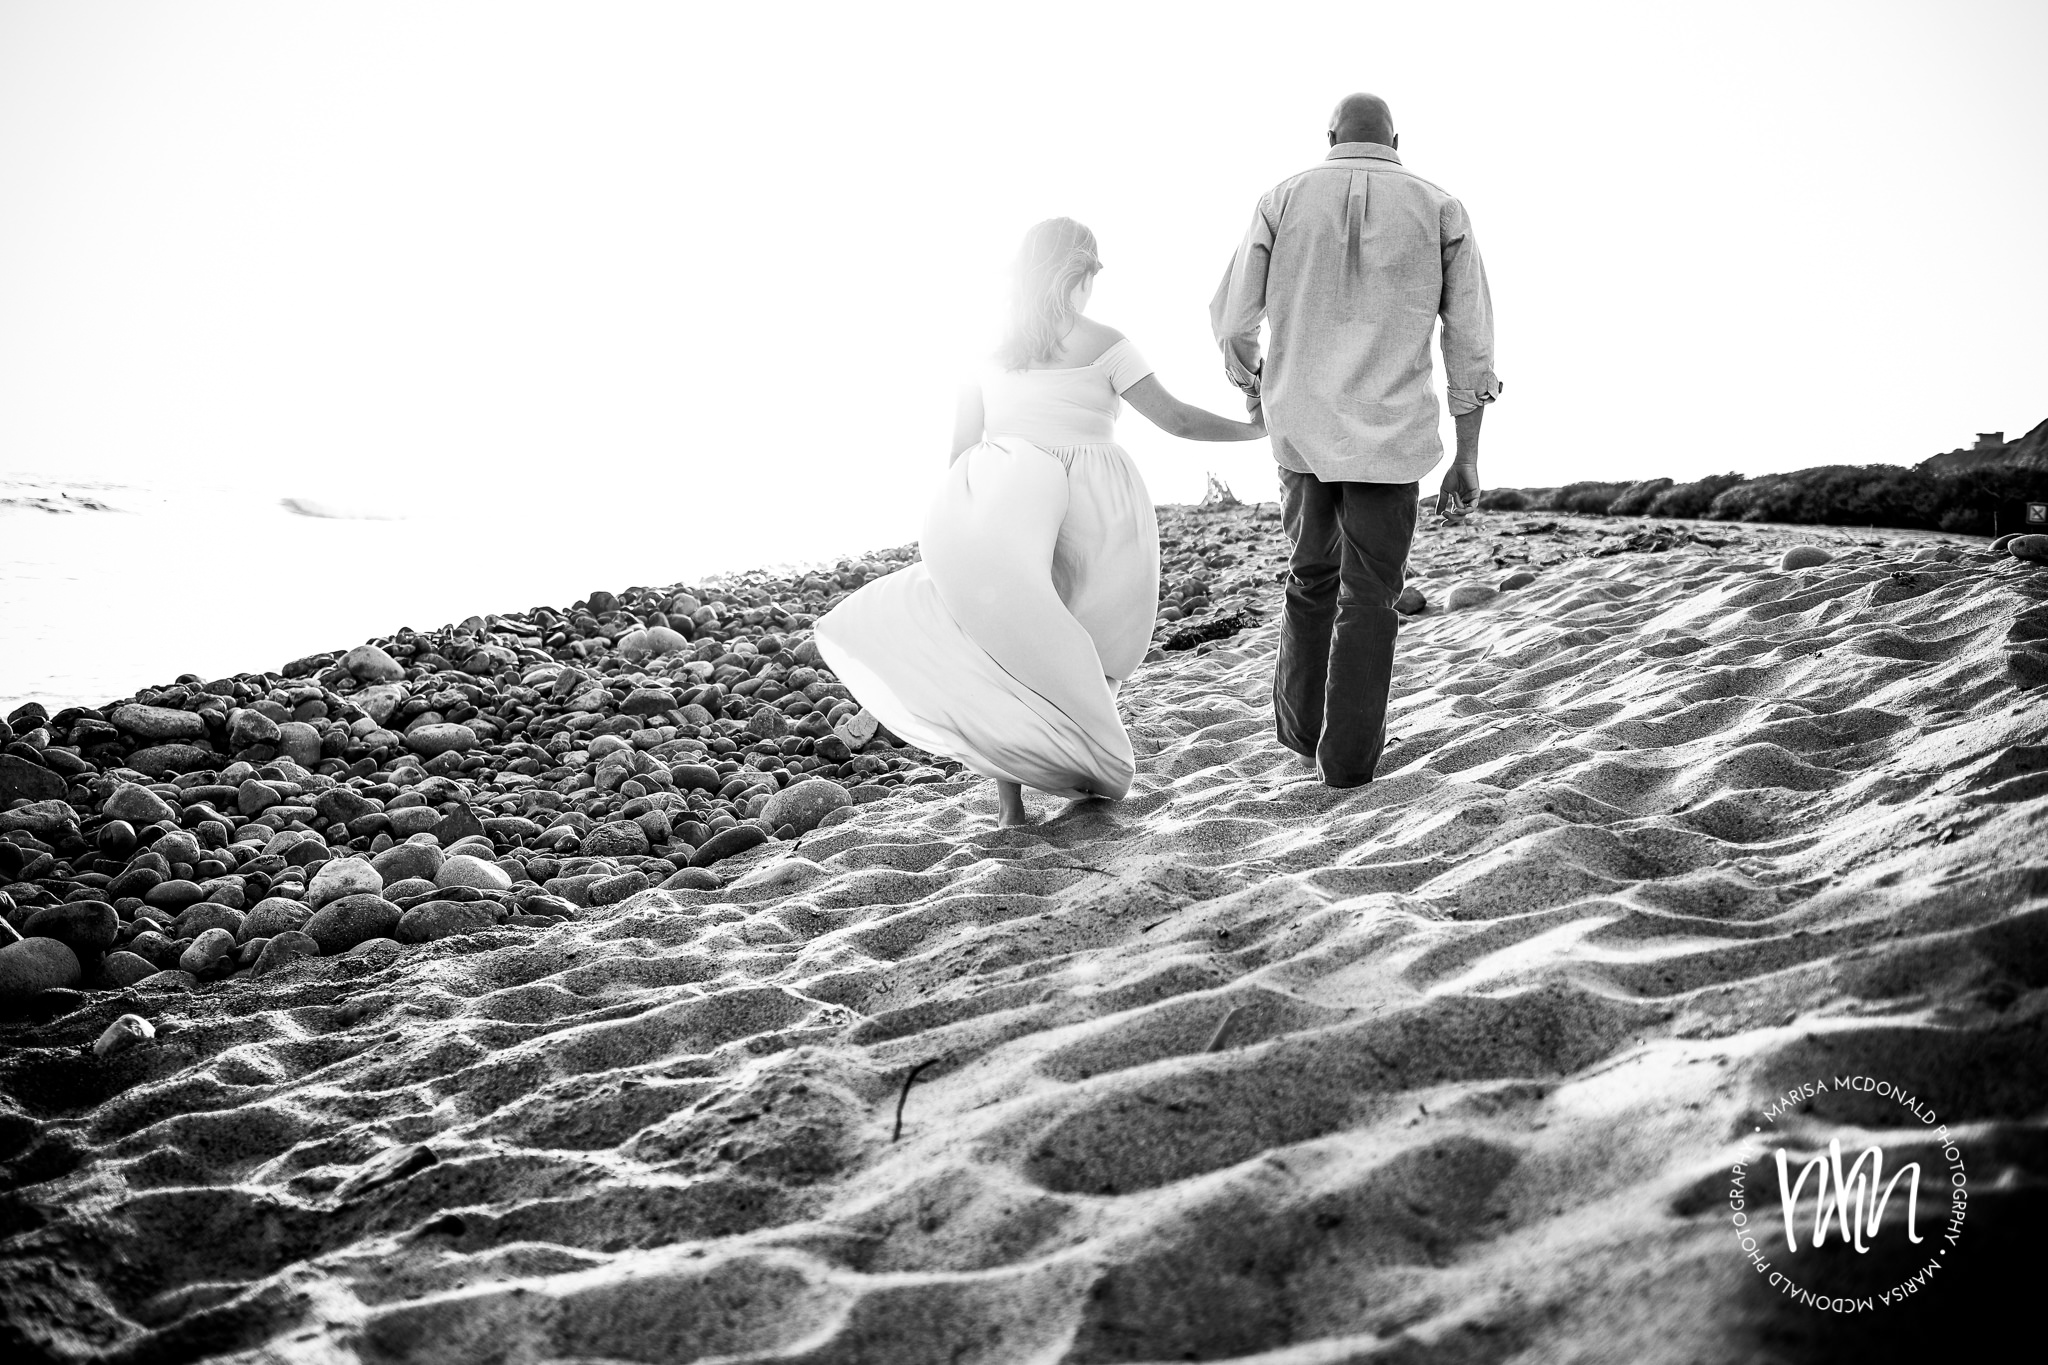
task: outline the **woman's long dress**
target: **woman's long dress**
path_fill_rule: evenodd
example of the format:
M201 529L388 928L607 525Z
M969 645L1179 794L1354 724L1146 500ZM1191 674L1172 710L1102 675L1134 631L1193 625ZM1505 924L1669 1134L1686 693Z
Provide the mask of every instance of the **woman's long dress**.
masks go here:
M923 523L922 562L865 585L817 623L815 635L822 657L860 702L906 743L956 759L978 773L1068 797L1124 797L1135 775L1132 749L1114 705L1113 686L1134 672L1148 646L1158 602L1158 529L1149 493L1128 454L1111 439L1123 392L1152 372L1127 340L1120 340L1090 365L1065 369L989 370L980 377L986 438L955 460Z

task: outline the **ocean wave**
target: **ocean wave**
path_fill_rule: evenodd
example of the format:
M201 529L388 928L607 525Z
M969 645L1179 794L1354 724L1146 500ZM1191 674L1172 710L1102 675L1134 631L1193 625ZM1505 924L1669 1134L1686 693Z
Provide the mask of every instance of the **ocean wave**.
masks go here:
M383 521L404 519L401 515L390 511L349 506L316 499L297 497L280 498L280 504L294 514L321 519Z

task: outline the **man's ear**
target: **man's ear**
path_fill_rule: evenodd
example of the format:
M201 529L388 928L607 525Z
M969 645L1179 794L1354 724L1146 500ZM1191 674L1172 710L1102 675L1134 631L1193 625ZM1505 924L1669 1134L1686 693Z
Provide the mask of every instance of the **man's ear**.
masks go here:
M1399 133L1393 135L1392 139L1389 145L1393 149L1398 151L1399 143Z
M1328 131L1327 136L1328 145L1333 146L1337 145L1338 140L1336 131L1333 129Z

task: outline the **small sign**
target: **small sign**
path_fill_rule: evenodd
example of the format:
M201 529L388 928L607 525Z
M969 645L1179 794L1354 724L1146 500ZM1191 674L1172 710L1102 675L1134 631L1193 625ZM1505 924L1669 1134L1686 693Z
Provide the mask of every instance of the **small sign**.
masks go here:
M2048 503L2036 502L2029 502L2026 508L2026 520L2029 525L2048 525Z

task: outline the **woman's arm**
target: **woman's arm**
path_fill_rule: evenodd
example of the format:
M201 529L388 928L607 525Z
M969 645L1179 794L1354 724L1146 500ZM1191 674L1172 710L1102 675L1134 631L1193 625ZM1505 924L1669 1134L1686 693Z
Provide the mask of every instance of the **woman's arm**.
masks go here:
M956 461L963 452L983 440L985 416L979 383L966 383L958 390L954 435L948 463Z
M1267 434L1261 409L1253 408L1253 420L1246 422L1235 421L1183 402L1172 396L1159 382L1156 375L1148 375L1126 390L1122 396L1140 413L1169 434L1191 440L1215 442L1234 442L1258 439Z

